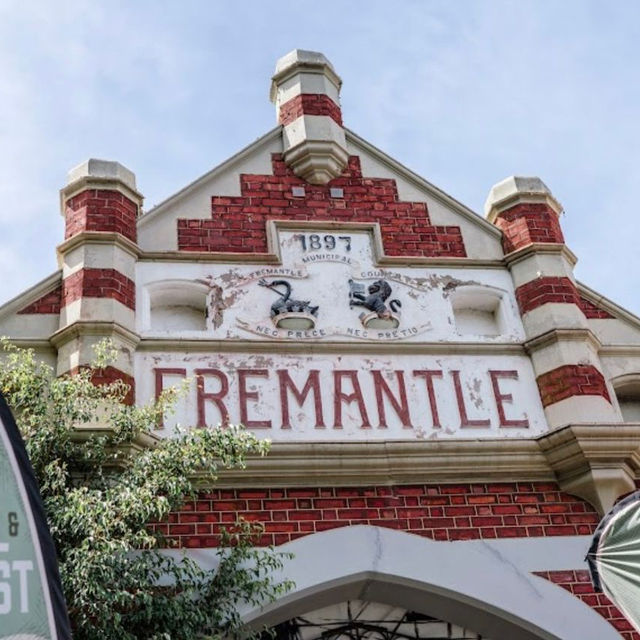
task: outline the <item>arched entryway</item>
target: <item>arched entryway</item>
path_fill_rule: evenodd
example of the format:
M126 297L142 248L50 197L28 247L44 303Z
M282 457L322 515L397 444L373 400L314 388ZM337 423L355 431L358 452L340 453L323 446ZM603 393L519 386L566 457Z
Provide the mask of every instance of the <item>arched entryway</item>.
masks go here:
M296 582L295 589L267 607L245 611L244 618L253 627L274 626L326 607L344 606L346 602L374 603L447 622L458 628L471 631L485 640L619 640L619 635L605 620L579 600L560 588L532 574L530 569L485 542L443 543L388 529L365 526L353 526L311 535L283 546L295 556L286 563L285 574Z
M275 640L471 640L492 640L474 631L429 615L382 603L350 600L301 614L271 628L263 637Z

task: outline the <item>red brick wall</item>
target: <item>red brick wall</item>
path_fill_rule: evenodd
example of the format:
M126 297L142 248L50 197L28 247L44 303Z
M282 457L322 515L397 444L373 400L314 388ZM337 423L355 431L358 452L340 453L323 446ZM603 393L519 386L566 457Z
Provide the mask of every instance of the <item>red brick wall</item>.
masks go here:
M520 286L516 290L516 296L521 315L547 303L565 303L576 304L583 312L586 318L592 318L608 319L615 318L611 314L579 294L576 286L570 278L566 277L545 276L537 278Z
M298 118L304 115L312 115L327 116L331 118L342 127L342 117L340 108L329 96L321 94L300 94L281 105L279 112L279 123L284 126L293 122Z
M546 203L523 203L515 206L499 214L495 221L496 226L503 230L503 246L505 254L533 243L564 243L564 239L557 215Z
M615 317L609 313L609 312L601 308L589 300L584 297L580 297L580 306L584 314L587 318L594 319L611 319Z
M109 298L117 300L128 307L135 310L135 283L130 279L114 269L84 268L75 272L63 280L62 299L63 307L82 297L91 298Z
M537 278L520 286L516 290L516 296L521 315L547 303L570 303L580 306L580 297L574 283L567 277L561 277L548 276Z
M426 204L422 202L399 202L396 184L392 179L362 178L359 157L351 156L347 167L341 176L333 180L326 186L311 185L296 177L286 165L279 154L272 154L273 175L240 174L241 197L212 197L212 219L178 219L178 249L185 251L203 251L257 253L267 253L266 220L378 222L381 228L385 253L392 256L465 257L466 252L460 228L456 226L435 226L431 224ZM331 187L343 188L344 198L330 198ZM291 190L293 186L305 187L305 197L294 197Z
M564 365L537 377L537 381L543 406L548 406L572 396L597 395L604 397L607 401L611 402L604 378L601 372L592 365Z
M83 231L102 231L117 232L136 243L137 236L136 220L138 212L138 208L136 204L117 191L109 190L89 190L80 193L67 201L65 209L65 219L66 223L65 240Z
M437 540L459 540L592 534L599 521L597 512L585 501L560 491L555 483L526 483L425 485L340 488L288 488L217 490L202 494L197 501L186 503L181 512L172 514L168 523L155 525L183 547L210 547L218 545L220 528L232 525L240 517L261 522L266 527L261 543L278 545L311 533L350 525L365 524L402 530Z
M594 609L617 629L625 640L640 640L640 634L634 631L632 626L604 594L594 592L588 570L567 570L565 571L550 571L534 572L538 575L562 587L580 599Z
M28 305L16 313L20 314L57 314L60 312L62 288L62 284L59 284L54 290L44 295L29 305Z

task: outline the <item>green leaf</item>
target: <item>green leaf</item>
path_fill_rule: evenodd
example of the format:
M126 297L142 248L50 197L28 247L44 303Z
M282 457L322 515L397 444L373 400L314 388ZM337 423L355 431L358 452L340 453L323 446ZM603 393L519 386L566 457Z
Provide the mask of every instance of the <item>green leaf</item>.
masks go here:
M174 559L161 551L171 544L152 523L164 522L171 511L179 510L187 499L196 498L199 486L213 487L220 469L243 468L248 455L266 455L269 446L239 426L222 429L187 429L151 448L139 449L140 437L151 433L163 415L172 408L178 392L168 390L153 404L136 408L121 403L129 388L122 382L96 386L90 381L99 368L107 366L116 355L109 341L97 345L97 362L74 375L57 377L48 365L38 362L33 351L16 348L5 338L0 338L3 365L0 369L0 388L17 418L39 485L58 555L61 578L76 640L178 640L248 636L238 613L241 603L263 604L280 596L293 585L272 578L288 557L271 549L254 546L263 530L258 523L240 522L223 533L216 571L204 571L186 556Z

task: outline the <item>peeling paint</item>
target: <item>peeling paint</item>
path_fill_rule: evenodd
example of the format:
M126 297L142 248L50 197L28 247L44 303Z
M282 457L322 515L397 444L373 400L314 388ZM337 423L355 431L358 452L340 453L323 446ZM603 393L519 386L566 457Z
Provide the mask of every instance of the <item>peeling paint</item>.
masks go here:
M227 302L222 295L222 288L218 285L212 285L211 289L209 307L209 317L214 329L218 329L223 323L223 315L224 311L227 307Z
M482 383L479 378L475 377L467 384L467 388L469 392L469 396L474 406L478 409L484 408L484 398L482 394Z
M136 365L136 388L142 402L152 399L155 392L157 371L167 370L167 384L172 380L170 372L180 369L188 379L195 379L195 369L211 369L205 388L207 394L217 394L225 387L224 400L233 424L239 422L241 405L250 421L269 422L272 426L255 431L258 435L276 440L343 441L503 437L531 437L546 430L546 424L529 359L525 356L452 356L394 355L368 356L324 354L304 355L265 353L178 354L138 353ZM500 429L499 405L504 397L493 388L490 370L506 367L517 372L517 377L502 381L501 392L514 398L501 408L509 420L528 418L528 424L518 428ZM186 425L196 422L197 390L192 381L185 407L179 410L175 419ZM217 406L206 394L203 400L207 414L207 425L221 421ZM287 403L291 429L282 429L283 402ZM434 397L430 399L425 372L433 372L432 389ZM277 371L289 373L291 386L282 391L283 378ZM322 406L322 417L326 428L317 429L318 406ZM458 377L464 393L462 398L457 395L456 384ZM336 429L335 420L341 414L341 425ZM470 423L465 425L462 419L465 412ZM434 406L439 416L435 420Z
M174 421L192 425L199 411L206 415L196 418L212 425L220 421L220 403L224 405L232 422L238 422L242 414L259 436L277 440L340 441L517 437L531 437L547 429L530 359L525 355L477 355L473 347L447 355L430 355L429 345L437 345L441 354L444 345L466 343L522 343L525 338L508 270L467 267L400 267L382 270L376 263L369 233L347 231L351 244L348 252L344 241L328 252L300 241L300 231L277 229L282 265L198 263L180 265L180 279L207 284L207 327L194 336L194 331L171 331L172 338L189 340L191 346L197 339L222 341L218 354L207 351L182 354L173 349L165 353L136 352L136 389L141 401L153 398L157 371L167 370L167 385L172 381L170 369L183 369L193 378L195 369L210 369L204 389L192 386ZM391 298L403 302L398 328L389 330L365 328L350 305L350 278L368 283L384 277L392 287ZM256 283L260 278L289 280L293 288L318 305L317 324L312 330L277 330L269 314L274 297ZM462 287L472 287L469 298L473 312L474 290L493 290L501 301L498 334L488 334L481 314L468 316L463 324L453 313L451 296ZM493 387L489 369L517 371L517 378L501 380L502 396ZM140 265L141 282L158 282L158 264ZM524 423L516 428L501 429L499 406L505 419ZM398 341L418 346L420 351L396 350L391 345ZM367 344L389 343L380 353L367 353ZM326 428L316 428L320 410ZM157 337L143 328L141 332L144 339ZM282 429L284 412L291 427ZM237 352L239 340L248 346Z
M463 286L483 286L482 282L475 280L459 280L450 276L440 276L440 281L443 285L443 296L446 300L458 287Z
M215 332L218 339L267 341L310 342L331 339L343 342L382 342L399 340L405 342L519 342L524 340L524 330L514 302L513 285L508 271L493 270L433 268L426 272L423 268L400 267L395 269L379 268L374 261L370 233L350 231L351 249L347 252L345 243L338 243L329 256L332 260L322 261L326 251L312 251L309 244L300 243L300 231L276 229L283 265L217 265L196 263L182 267L193 272L193 281L207 284L210 289L207 308L209 316L202 333ZM288 331L276 329L270 317L271 297L254 284L261 278L300 279L304 281L301 292L319 307L314 331ZM349 305L349 279L370 282L384 277L392 286L391 298L402 302L400 325L394 330L366 329ZM456 324L449 299L453 292L467 285L500 292L506 302L500 317L499 335L474 328L472 317L463 331ZM172 336L182 337L179 327L171 326ZM185 334L194 328L185 325ZM323 230L313 230L322 237ZM181 276L188 281L187 274Z

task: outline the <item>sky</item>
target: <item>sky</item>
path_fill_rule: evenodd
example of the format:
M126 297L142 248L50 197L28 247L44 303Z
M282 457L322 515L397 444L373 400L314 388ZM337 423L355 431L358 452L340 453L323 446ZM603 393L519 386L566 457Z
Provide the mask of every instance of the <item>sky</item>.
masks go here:
M490 186L510 175L538 175L566 209L561 221L568 247L578 256L576 278L636 314L640 314L640 271L638 186L640 173L640 3L578 0L445 0L323 0L166 1L162 0L0 0L0 304L57 270L55 248L64 238L58 193L70 169L90 157L119 161L134 172L148 210L275 126L275 111L267 96L276 60L295 47L324 52L343 79L342 110L346 126L481 215Z

